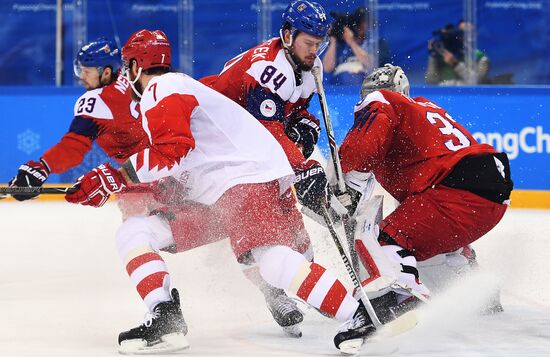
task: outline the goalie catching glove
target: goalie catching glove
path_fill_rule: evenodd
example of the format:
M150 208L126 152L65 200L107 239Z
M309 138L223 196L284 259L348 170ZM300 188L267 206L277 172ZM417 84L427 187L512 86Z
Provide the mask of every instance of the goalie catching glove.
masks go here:
M295 171L295 180L294 185L298 201L304 206L316 213L322 216L322 209L330 200L331 193L325 173L321 165L316 160L308 160L300 168Z
M65 198L68 202L96 207L102 207L109 198L111 194L121 192L127 185L126 181L120 172L114 168L108 163L99 166L79 178L74 187L79 189L73 193L65 195Z
M41 187L48 178L50 171L46 163L42 159L38 162L32 160L24 164L19 167L17 175L9 181L9 187ZM40 194L36 193L36 194L17 195L17 194L11 196L19 201L24 201L38 196Z

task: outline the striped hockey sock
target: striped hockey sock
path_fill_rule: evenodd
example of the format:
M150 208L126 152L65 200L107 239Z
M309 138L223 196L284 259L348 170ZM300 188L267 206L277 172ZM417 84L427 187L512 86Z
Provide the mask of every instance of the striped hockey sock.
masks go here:
M149 311L153 311L154 308L158 303L171 300L169 291L170 283L170 277L166 265L161 256L153 251L148 247L142 247L129 253L126 259L126 269L139 294L147 306Z
M269 284L293 293L314 307L332 316L341 321L346 321L351 318L358 307L358 303L339 280L329 271L317 263L308 262L303 255L285 246L276 246L268 249L258 259L261 275Z

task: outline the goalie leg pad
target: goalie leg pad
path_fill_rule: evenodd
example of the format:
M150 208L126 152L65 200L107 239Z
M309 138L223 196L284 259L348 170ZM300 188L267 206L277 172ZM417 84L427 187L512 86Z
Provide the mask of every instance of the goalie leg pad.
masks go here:
M382 202L373 199L371 203L364 204L356 218L357 223L355 231L355 245L360 262L359 277L370 299L382 296L393 290L407 297L412 294L416 296L429 296L429 290L420 282L415 257L408 251L395 243L392 237L385 232L379 230L378 223L381 218ZM394 284L402 285L405 289L395 289Z

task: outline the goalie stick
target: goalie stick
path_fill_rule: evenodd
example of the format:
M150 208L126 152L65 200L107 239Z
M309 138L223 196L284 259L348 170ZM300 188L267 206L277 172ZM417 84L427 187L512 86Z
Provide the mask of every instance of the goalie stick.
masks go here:
M320 68L316 66L311 70L314 79L320 104L330 150L331 158L337 182L337 195L342 195L347 193L346 185L344 181L343 174L338 153L338 147L336 142L327 104L326 97L321 77ZM358 272L359 265L358 258L355 249L355 240L353 227L354 223L352 218L346 212L342 216L342 221L343 223L353 268Z
M343 248L337 233L335 229L331 219L328 211L326 207L323 207L323 217L333 240L341 257L349 276L351 279L354 287L359 294L360 298L364 305L370 318L377 329L381 327L382 324L376 314L373 307L360 282L356 272L350 262L347 255Z
M69 194L74 192L78 189L74 187L19 187L14 186L10 187L0 187L0 195L25 195L48 194Z
M339 236L334 227L328 211L325 206L323 209L323 217L344 264L348 274L351 279L356 292L358 292L360 298L373 324L377 331L375 338L380 339L398 335L408 331L416 326L418 322L416 311L412 310L385 324L382 324L375 311L363 287L360 282L357 274L350 262L341 244ZM346 347L350 353L357 353L361 346L352 344Z

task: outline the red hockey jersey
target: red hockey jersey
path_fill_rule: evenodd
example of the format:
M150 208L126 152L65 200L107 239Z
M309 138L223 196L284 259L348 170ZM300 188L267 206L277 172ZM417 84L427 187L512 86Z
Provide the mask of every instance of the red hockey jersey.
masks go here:
M295 168L306 160L301 152L285 133L285 128L304 117L319 122L307 109L309 102L316 91L313 75L308 71L303 71L297 74L287 59L280 38L274 38L239 55L227 62L219 75L206 77L201 79L202 83L210 86L239 104L261 122L273 135L282 146L293 168ZM322 62L317 57L314 65L320 67L322 72Z
M69 129L59 142L44 153L42 157L53 173L61 173L80 164L83 160L85 155L91 148L94 140L110 157L121 163L128 159L132 154L148 146L149 140L142 126L136 102L132 101L129 83L123 76L119 76L117 80L108 86L88 91L77 100L74 107L74 117Z
M339 152L342 159L342 168L345 173L354 170L374 173L379 183L393 196L400 201L413 194L421 192L438 183L448 175L457 162L465 156L496 152L490 145L478 143L467 130L453 119L446 111L427 99L420 97L412 99L398 93L385 90L380 90L367 95L355 108L354 123L343 142Z

